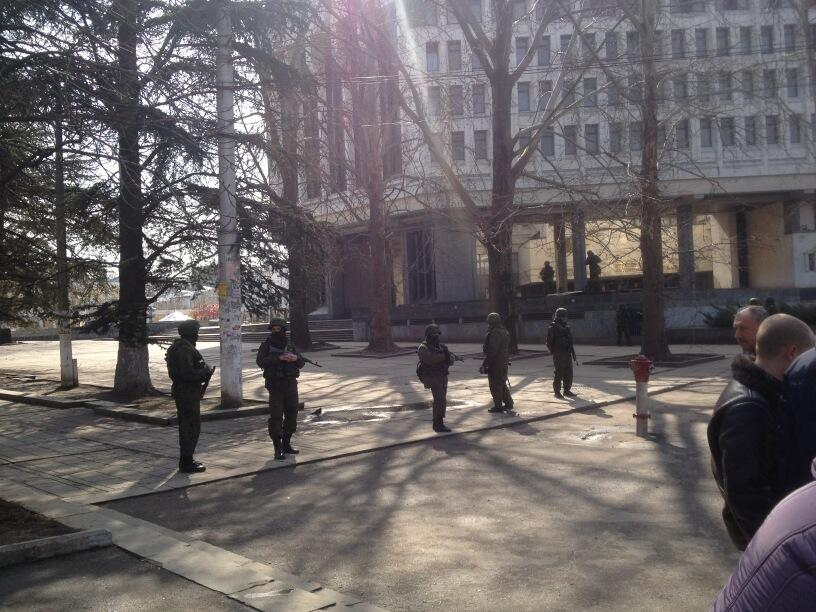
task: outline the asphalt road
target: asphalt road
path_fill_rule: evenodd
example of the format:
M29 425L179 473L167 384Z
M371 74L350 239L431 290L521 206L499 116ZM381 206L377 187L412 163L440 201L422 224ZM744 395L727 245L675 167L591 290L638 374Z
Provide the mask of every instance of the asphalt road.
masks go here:
M220 594L178 576L114 547L109 547L0 569L0 606L3 610L49 612L75 612L79 610L93 612L111 612L150 611L163 612L192 610L205 611L247 612L251 609Z
M516 427L442 439L114 503L110 507L188 534L337 590L362 596L365 600L392 610L573 610L670 611L707 609L738 559L719 518L721 500L709 472L705 428L721 384L663 395L653 409L653 437L647 441L634 437L631 404Z

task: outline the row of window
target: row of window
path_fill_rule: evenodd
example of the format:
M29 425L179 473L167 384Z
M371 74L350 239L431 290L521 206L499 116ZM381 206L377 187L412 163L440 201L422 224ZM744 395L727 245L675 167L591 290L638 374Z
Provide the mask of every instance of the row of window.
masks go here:
M803 88L802 71L798 68L789 68L782 71L771 69L762 70L760 74L761 80L757 82L755 70L743 70L736 75L725 70L714 75L702 74L693 75L697 102L713 102L715 94L720 102L732 101L736 92L740 92L746 102L758 96L768 99L779 97L782 84L787 99L794 100L801 98ZM553 80L542 80L538 82L538 105L533 100L535 82L522 81L516 84L516 103L518 112L543 111L549 103L553 89ZM573 105L579 95L582 107L593 108L599 105L600 86L597 77L586 77L579 83L566 83L562 90L563 106ZM691 81L689 73L682 73L660 82L658 89L658 101L676 100L681 101L691 97ZM451 117L461 117L465 115L465 85L450 85L444 88L447 115ZM484 115L487 111L485 84L472 84L470 88L473 115ZM427 112L432 116L443 115L442 102L443 87L430 85L427 89ZM618 84L610 81L602 89L609 106L622 105L623 99ZM632 75L627 82L627 95L634 100L640 100L642 85L639 75ZM780 84L780 74L785 83Z
M701 58L715 56L729 56L733 54L753 54L757 49L763 54L771 54L779 51L793 52L801 46L798 26L794 24L783 24L781 30L781 47L778 41L776 25L763 25L759 27L759 47L755 45L756 28L752 26L742 26L734 30L736 36L732 35L732 27L718 27L713 29L713 47L712 45L712 28L696 28L693 32L694 55ZM595 53L607 60L617 61L624 57L633 60L641 56L641 47L638 31L625 32L626 52L621 55L619 42L621 33L612 31L605 34L601 45L596 32L585 33L582 41L584 58L594 57ZM655 55L659 58L683 59L690 57L686 29L673 29L670 33L670 48L667 54L664 32L657 31ZM560 53L554 54L550 35L543 36L536 50L536 62L538 66L551 66L555 55L563 55L569 46L573 34L561 34L559 44ZM446 43L448 72L463 71L463 49L461 40L451 40ZM426 45L426 71L435 73L441 70L439 41L428 41ZM530 36L516 36L515 41L515 59L517 66L529 52L531 41ZM479 56L473 53L471 57L473 70L481 69ZM811 24L811 44L816 44L816 24Z
M740 118L732 117L704 117L696 120L699 145L702 150L714 148L717 132L723 147L770 145L775 146L785 144L802 145L806 125L799 114L791 114L786 118L787 136L783 144L783 121L779 115L753 115ZM583 124L579 139L579 125L563 125L559 134L553 128L544 131L538 145L539 153L545 157L555 157L557 143L564 156L577 156L580 150L591 155L606 153L614 155L622 153L625 148L634 152L642 150L642 126L640 122L613 122L606 124L606 136L605 147L602 151L601 124L593 123ZM668 148L687 151L692 145L692 119L683 119L673 124L668 139L665 124L659 127L658 141ZM466 162L465 131L451 131L449 143L452 161ZM473 160L488 160L488 130L473 130ZM519 139L519 152L527 147L531 141L528 135L522 135ZM816 114L811 119L811 138L816 142Z

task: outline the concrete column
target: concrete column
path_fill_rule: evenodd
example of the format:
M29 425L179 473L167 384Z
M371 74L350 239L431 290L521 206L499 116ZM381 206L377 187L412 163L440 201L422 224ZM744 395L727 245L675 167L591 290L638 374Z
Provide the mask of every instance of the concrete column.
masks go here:
M693 229L693 212L691 203L684 203L677 206L677 224L678 246L680 287L687 291L693 291L695 283L695 267Z
M562 223L556 223L554 226L554 233L556 256L556 284L558 293L562 293L567 291L567 264L566 241L565 225Z
M574 277L574 291L583 291L586 287L586 279L587 271L585 263L586 245L585 217L583 212L578 211L573 213L572 222L572 250Z

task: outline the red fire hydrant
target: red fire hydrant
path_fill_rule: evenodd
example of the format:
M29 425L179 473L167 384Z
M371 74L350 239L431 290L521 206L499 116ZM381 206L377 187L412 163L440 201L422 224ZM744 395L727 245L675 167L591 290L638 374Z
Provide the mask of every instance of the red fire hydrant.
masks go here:
M636 420L636 435L643 437L648 436L648 422L650 418L650 414L648 410L648 383L650 374L654 369L654 365L652 361L641 353L629 363L634 374L636 383L636 412L632 415Z

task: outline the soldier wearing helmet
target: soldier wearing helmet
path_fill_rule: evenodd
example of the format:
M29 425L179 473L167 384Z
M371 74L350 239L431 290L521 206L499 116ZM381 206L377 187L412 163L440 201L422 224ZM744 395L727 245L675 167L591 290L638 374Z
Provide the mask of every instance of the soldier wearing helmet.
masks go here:
M507 411L512 411L514 404L508 384L509 348L510 338L509 333L504 326L500 314L493 312L486 317L489 329L483 345L483 350L485 357L479 372L487 374L490 391L493 401L493 405L488 411L492 413L499 413Z
M553 357L554 371L553 389L555 397L560 398L566 396L571 397L575 395L571 390L573 379L573 359L577 365L577 359L574 348L572 334L567 322L567 309L558 307L554 314L553 320L548 329L546 344ZM561 392L562 382L564 391L563 396Z
M201 354L195 347L199 334L200 323L194 320L188 320L179 324L178 331L180 338L176 339L166 353L168 373L173 383L171 392L177 407L180 452L179 471L185 473L205 472L205 466L194 460L194 453L200 433L200 403L202 392L202 386L212 375L215 368L208 367Z
M296 454L300 452L291 446L291 438L297 428L297 414L299 401L297 379L305 362L303 358L286 337L287 322L283 318L276 317L270 320L269 326L270 334L258 349L256 363L263 371L265 386L269 393L270 416L268 422L268 431L274 447L275 460L284 460L286 454Z
M443 423L446 412L446 398L449 368L454 363L455 357L448 349L446 345L440 342L441 330L436 324L429 324L425 330L425 340L418 346L418 353L419 363L417 369L417 374L425 387L431 389L433 400L433 430L438 433L443 433L452 431Z

